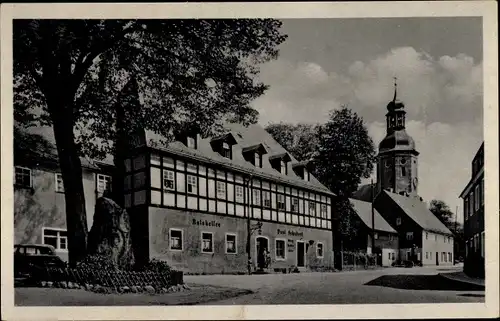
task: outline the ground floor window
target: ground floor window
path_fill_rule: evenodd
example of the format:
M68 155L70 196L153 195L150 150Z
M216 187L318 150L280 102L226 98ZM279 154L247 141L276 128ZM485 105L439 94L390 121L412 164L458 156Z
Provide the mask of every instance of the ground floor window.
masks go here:
M452 262L452 253L450 252L448 252L448 261L451 262Z
M173 250L183 250L182 234L182 230L174 229L170 229L170 249Z
M429 259L429 252L426 252L425 258L428 259Z
M202 253L213 253L213 233L209 232L202 232Z
M236 254L237 252L236 234L226 234L226 253L229 254Z
M275 256L277 260L284 260L285 258L286 253L285 244L285 240L280 239L276 239L275 242Z
M43 243L48 245L52 245L56 250L67 250L67 232L66 230L62 230L49 228L43 228L42 232L43 234Z
M319 242L317 244L317 257L319 258L323 258L324 255L323 250L324 250L323 247L323 243Z

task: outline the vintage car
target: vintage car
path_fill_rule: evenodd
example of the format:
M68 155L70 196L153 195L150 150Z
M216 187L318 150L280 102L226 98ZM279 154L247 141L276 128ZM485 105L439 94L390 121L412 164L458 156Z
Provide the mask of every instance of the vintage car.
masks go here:
M15 278L32 279L38 273L45 268L50 267L65 267L66 263L57 256L54 247L50 245L34 244L16 244L14 247L14 274Z

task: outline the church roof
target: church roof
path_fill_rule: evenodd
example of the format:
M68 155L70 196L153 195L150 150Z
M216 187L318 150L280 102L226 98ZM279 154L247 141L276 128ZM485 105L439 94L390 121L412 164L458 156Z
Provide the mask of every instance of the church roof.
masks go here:
M422 202L419 198L415 197L410 197L397 194L383 190L382 193L385 193L390 199L396 203L401 210L417 224L423 229L428 231L435 232L443 234L452 235L452 233L431 211L427 208L426 203Z
M417 154L419 153L415 149L415 143L412 137L408 135L405 129L397 130L389 134L380 142L379 147L379 152L394 151L412 151Z
M236 144L232 146L232 159L225 158L215 151L210 144L211 138L198 138L197 149L189 148L181 142L176 141L172 142L167 145L163 144L162 136L157 134L152 131L146 130L146 141L147 145L153 148L189 158L193 158L203 162L211 163L238 171L243 173L252 175L320 192L331 195L334 195L327 187L322 184L311 174L308 182L291 170L293 166L299 162L284 149L264 128L257 124L253 124L246 127L240 124L234 123L228 123L223 126L235 138ZM245 160L242 150L249 146L255 146L262 143L268 153L262 155L262 168L257 167ZM287 155L291 161L287 163L288 169L287 174L282 174L272 167L269 161L272 157Z
M372 190L371 188L372 184L367 184L359 186L357 191L353 193L352 198L363 201L367 202L371 202L372 198L371 192ZM373 187L376 188L376 184L374 182Z
M369 202L362 201L350 198L350 201L353 207L357 214L366 226L371 230L372 228L372 217L371 208L372 204ZM397 231L392 228L389 224L380 214L375 208L374 211L374 227L375 231L381 231L393 233L397 233Z

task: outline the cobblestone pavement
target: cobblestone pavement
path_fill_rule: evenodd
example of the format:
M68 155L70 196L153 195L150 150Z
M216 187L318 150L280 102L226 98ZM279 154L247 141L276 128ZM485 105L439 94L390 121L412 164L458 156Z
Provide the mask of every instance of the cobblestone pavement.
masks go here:
M243 304L345 304L368 303L425 303L484 302L484 296L485 292L446 280L437 273L459 271L462 267L443 267L390 268L381 270L326 273L275 274L263 275L227 275L205 276L186 276L185 281L191 284L207 284L253 290L254 293L233 298L207 303L220 305Z

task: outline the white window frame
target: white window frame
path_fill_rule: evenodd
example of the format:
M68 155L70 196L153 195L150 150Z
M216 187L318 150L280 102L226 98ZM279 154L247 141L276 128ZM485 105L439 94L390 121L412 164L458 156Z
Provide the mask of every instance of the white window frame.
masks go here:
M254 189L252 190L253 198L253 205L261 206L261 199L260 195L261 191L258 189Z
M309 200L308 206L309 210L309 216L316 217L316 202L311 200Z
M316 257L319 258L324 258L325 249L324 247L324 243L322 242L317 242L316 247ZM319 253L319 249L318 245L321 245L322 254L320 257Z
M411 230L410 232L407 232L406 235L406 240L413 240L414 236L414 234Z
M196 137L192 136L187 136L186 139L186 144L188 148L191 148L196 149Z
M62 228L44 227L42 227L42 243L47 245L51 245L47 243L45 243L45 237L54 238L56 238L56 245L55 249L59 252L67 252L68 250L68 237L66 236L61 236L61 232L66 232L67 234L67 230ZM46 236L45 234L47 230L53 231L56 232L56 236L51 236L53 235ZM61 239L65 239L65 248L61 248Z
M482 178L480 183L481 187L481 205L484 205L485 193L484 182L484 178Z
M31 169L26 167L16 166L15 165L14 174L14 184L19 187L28 188L32 188L33 186L33 174ZM29 185L19 184L17 181L17 175L16 171L19 170L28 171L29 173ZM27 175L24 173L22 173L22 175Z
M464 199L464 219L467 220L469 216L469 201L468 194Z
M474 192L471 192L469 195L469 217L473 215L474 215L475 211L474 213Z
M104 174L97 174L97 187L96 185L97 192L102 193L103 193L107 190L106 189L102 190L100 190L100 186L99 182L101 181L106 182L106 178L110 179L108 180L108 184L109 184L107 191L112 191L111 187L112 183L112 176ZM105 187L105 183L104 185L104 189Z
M217 199L226 199L226 183L221 181L216 181L216 193ZM219 188L220 186L224 188Z
M64 187L63 179L62 178L62 174L60 173L55 173L55 191L58 193L63 193L65 192ZM58 178L60 177L60 183L58 179Z
M214 234L213 232L205 231L201 231L201 253L208 254L213 254L214 252ZM207 251L203 249L204 237L203 239L204 234L210 234L211 236L211 251Z
M275 251L274 251L275 256L275 260L278 261L285 261L287 256L287 240L282 238L276 238L275 241ZM278 241L283 242L284 246L283 250L284 252L284 256L282 257L278 257L277 253L278 247L277 245Z
M186 189L188 194L198 194L198 190L197 177L198 176L194 175L187 174L186 177ZM191 186L191 193L189 190L190 184ZM190 181L191 178L191 183Z
M280 160L280 173L286 175L287 173L287 164L284 160Z
M262 166L262 158L260 153L256 152L254 154L254 165L259 168L263 167Z
M327 217L328 209L327 210L327 205L325 204L320 204L320 217L324 219L328 218Z
M479 195L480 197L479 192L479 184L475 186L475 191L474 198L475 196L474 203L475 203L474 208L476 212L479 208L479 201L480 203Z
M235 233L225 233L225 254L234 255L238 254L237 239L237 234ZM235 252L228 252L228 236L234 236L234 246Z
M277 210L281 210L285 211L286 210L285 197L285 196L286 195L277 193ZM280 205L280 204L282 204L281 208ZM281 202L280 200L281 197Z
M245 202L244 201L244 187L240 185L235 185L235 201L241 203Z
M223 157L231 159L231 147L227 142L223 142L222 147L222 155Z
M176 183L175 178L175 172L172 170L163 169L163 189L166 190L170 190L175 191L175 187ZM169 181L172 181L172 187L168 187L166 183Z
M172 251L182 252L184 250L183 237L184 236L183 229L177 228L170 228L169 231L169 250ZM171 232L174 231L176 231L181 233L180 244L180 249L174 248L172 248L172 236Z
M299 211L299 199L296 197L291 197L291 203L290 201L291 208L291 212L296 213L300 212Z
M264 190L263 193L263 201L262 203L264 208L271 208L272 206L271 196L271 192L266 190ZM266 200L266 196L267 194L267 198Z

